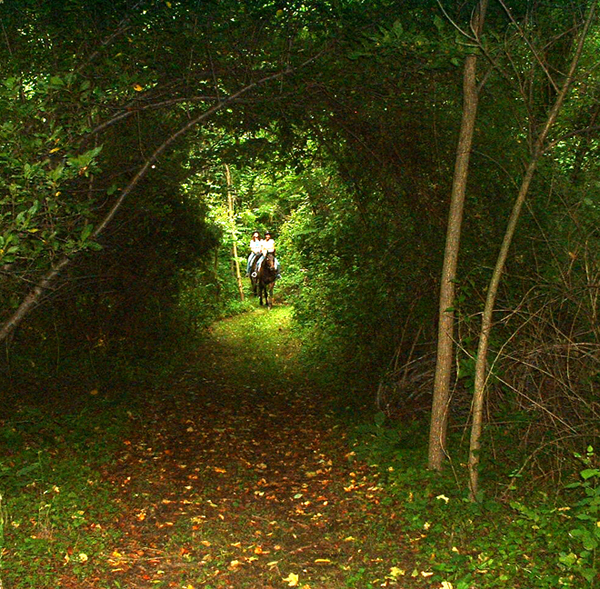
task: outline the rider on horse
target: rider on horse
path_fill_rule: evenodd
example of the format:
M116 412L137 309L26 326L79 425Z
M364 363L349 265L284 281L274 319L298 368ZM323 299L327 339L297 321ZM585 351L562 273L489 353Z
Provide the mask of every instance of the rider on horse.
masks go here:
M259 257L262 253L262 249L263 241L260 237L260 233L258 231L254 231L250 243L251 254L248 257L246 273L246 276L250 276L250 273L252 269Z
M269 231L266 231L264 241L263 239L261 243L261 255L257 262L256 261L255 273L257 273L263 261L267 254L272 253L274 257L275 264L275 268L277 271L277 278L280 278L279 269L279 263L275 255L275 243ZM253 272L253 276L255 275Z

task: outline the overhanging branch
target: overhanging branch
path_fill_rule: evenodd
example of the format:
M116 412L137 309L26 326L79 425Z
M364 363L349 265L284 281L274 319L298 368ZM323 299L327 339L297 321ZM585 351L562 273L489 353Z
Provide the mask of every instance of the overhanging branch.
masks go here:
M93 240L98 238L113 219L128 195L132 192L154 163L170 146L192 129L218 111L234 102L243 95L274 80L280 79L318 59L322 53L321 52L294 68L288 67L281 71L266 76L245 86L233 94L221 100L199 115L189 121L166 139L151 155L144 163L122 192L104 217L91 233L89 238ZM24 298L18 307L0 327L0 341L4 341L22 321L32 309L38 305L41 298L64 269L68 267L83 251L83 248L67 255L63 255L42 277Z

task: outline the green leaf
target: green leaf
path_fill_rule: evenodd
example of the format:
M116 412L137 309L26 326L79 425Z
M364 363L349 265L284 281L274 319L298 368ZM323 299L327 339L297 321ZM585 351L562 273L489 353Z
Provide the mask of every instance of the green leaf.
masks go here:
M89 237L91 234L93 230L93 225L91 224L87 224L83 229L80 238L81 242L85 242Z
M68 163L72 166L77 168L81 170L88 167L95 159L98 154L102 151L102 146L89 150L77 156L72 156L68 158Z
M596 549L598 545L598 544L597 540L593 538L588 536L588 537L584 538L583 543L584 548L587 550L592 551Z
M590 583L592 583L596 576L597 572L595 568L586 568L588 569L583 569L581 572L582 576Z
M582 471L581 470L580 476L585 480L587 480L593 477L596 477L600 475L600 470L598 469L586 469Z

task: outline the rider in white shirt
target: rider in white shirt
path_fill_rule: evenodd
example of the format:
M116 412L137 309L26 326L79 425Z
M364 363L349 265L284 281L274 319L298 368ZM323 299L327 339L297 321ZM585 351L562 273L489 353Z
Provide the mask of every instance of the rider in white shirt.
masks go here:
M262 262L267 254L270 253L275 254L275 243L272 238L271 233L267 231L265 234L265 238L261 242L261 256L258 260L256 264L256 271L258 271ZM275 268L277 271L277 277L280 278L279 271L279 263L276 257L275 259Z
M268 253L275 253L275 243L271 236L271 234L267 232L265 235L265 239L262 242L261 248L261 252L264 256Z
M259 232L255 231L250 242L250 246L251 252L248 258L247 263L246 276L250 276L250 271L255 261L260 257L262 253L262 249L263 241L260 237Z

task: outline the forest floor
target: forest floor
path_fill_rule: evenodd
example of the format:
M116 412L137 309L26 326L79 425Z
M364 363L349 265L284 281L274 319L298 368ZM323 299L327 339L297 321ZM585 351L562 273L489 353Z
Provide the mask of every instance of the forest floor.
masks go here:
M385 416L357 410L351 402L357 391L334 389L336 366L311 373L291 325L291 309L281 306L269 311L259 309L216 323L199 345L168 348L172 360L122 366L131 371L121 383L113 379L118 371L107 371L112 380L89 391L85 382L56 383L56 387L22 392L20 401L4 403L0 419L0 589L227 589L284 589L288 587L322 589L398 587L404 589L488 589L505 587L545 589L591 587L598 576L594 554L586 548L596 536L600 470L588 470L574 491L581 491L566 505L567 495L550 502L545 489L514 496L512 501L490 499L476 505L467 500L458 459L443 477L423 469L427 428L419 420L385 420Z
M175 587L184 589L233 587L241 589L294 587L331 589L344 587L429 586L426 573L414 569L411 544L402 533L398 507L390 497L384 499L379 468L356 459L344 424L331 408L330 395L313 381L297 362L299 344L290 333L290 311L280 306L269 312L260 310L217 323L200 348L189 358L186 369L154 389L144 390L144 399L128 412L129 425L125 439L116 439L113 458L101 465L101 487L110 486L106 512L94 519L94 509L75 511L71 519L81 518L81 526L52 569L63 589ZM32 539L39 541L58 540L60 524L52 522L52 487L47 484L43 493L47 504L39 509ZM9 574L5 581L8 588L46 586L39 577L20 584ZM10 559L19 560L6 541L4 571L10 571ZM45 512L45 535L42 531L41 512ZM93 479L87 492L94 494Z

